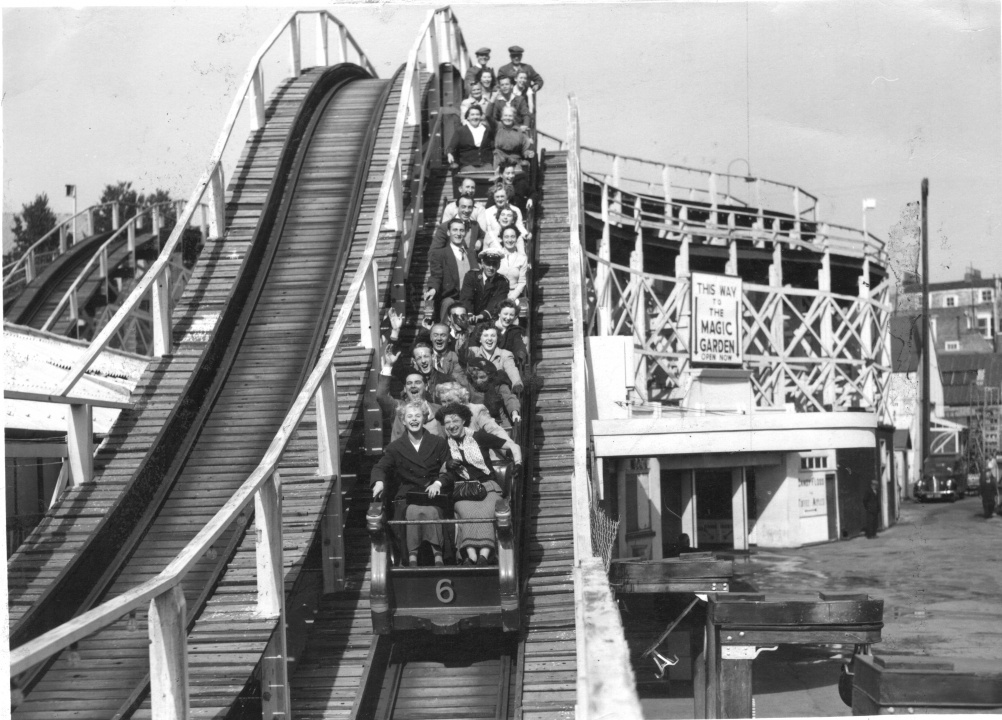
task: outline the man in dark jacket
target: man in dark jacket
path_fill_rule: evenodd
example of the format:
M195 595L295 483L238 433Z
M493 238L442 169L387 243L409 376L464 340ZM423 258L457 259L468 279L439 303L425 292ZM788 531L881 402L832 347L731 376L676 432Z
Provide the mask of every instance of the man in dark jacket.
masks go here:
M480 254L481 267L476 270L470 270L464 279L459 301L470 309L474 322L489 321L496 319L500 303L507 298L510 288L507 278L498 273L503 252L499 245L493 244L483 249Z
M508 48L511 62L500 67L498 71L498 76L504 76L511 77L514 81L521 70L527 73L529 85L537 92L543 87L543 79L534 69L531 65L522 63L521 61L524 51L520 46L515 45Z
M459 299L463 281L468 272L479 269L477 258L465 247L466 224L459 218L449 221L450 246L429 252L429 278L424 297L426 303L435 303L442 319L446 318L450 306Z
M878 481L874 478L864 492L862 502L865 513L865 523L864 530L867 538L876 538L879 525L880 507L880 502L878 494Z
M464 221L465 227L463 241L468 252L476 252L480 249L482 230L479 224L473 216L474 210L474 201L472 196L461 196L456 199L457 213L454 217L439 224L435 229L429 252L447 247L450 242L450 226L452 221L457 218Z

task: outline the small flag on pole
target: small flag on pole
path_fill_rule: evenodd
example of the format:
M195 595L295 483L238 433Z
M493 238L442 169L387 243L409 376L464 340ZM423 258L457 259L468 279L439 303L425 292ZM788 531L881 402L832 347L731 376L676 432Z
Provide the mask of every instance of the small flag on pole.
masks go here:
M870 209L876 209L876 199L872 198L867 198L863 200L863 210Z
M68 184L64 187L66 187L66 196L76 198L76 186Z

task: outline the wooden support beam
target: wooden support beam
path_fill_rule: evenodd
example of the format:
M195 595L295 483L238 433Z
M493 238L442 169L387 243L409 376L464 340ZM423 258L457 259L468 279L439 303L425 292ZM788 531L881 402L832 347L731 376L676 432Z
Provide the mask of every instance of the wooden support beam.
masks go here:
M288 656L284 606L278 624L265 650L262 660L261 696L262 702L262 720L270 720L281 718L287 720L291 719L291 698L288 674Z
M219 161L210 178L209 189L211 198L209 231L212 237L222 238L226 230L224 169Z
M161 357L172 352L172 330L169 281L169 270L166 269L155 278L151 289L152 299L152 307L151 318L153 326L153 337L154 343L153 352L154 356Z
M334 484L321 521L322 543L321 555L323 588L325 594L343 590L345 582L345 548L344 544L342 494L343 490L340 466L339 428L336 369L332 366L322 382L316 396L316 409L318 440L319 469L321 474L334 477Z
M403 203L403 189L401 165L399 159L394 166L393 179L389 187L389 193L387 199L387 215L384 226L384 229L392 231L400 231L402 227L404 210Z
M92 406L88 404L71 404L67 419L67 448L70 471L70 484L75 487L91 481L93 477L93 419Z
M68 228L65 224L60 226L59 231L59 251L61 255L66 252L69 246L68 235Z
M298 78L302 71L300 34L299 17L295 16L289 24L290 36L290 74L292 78Z
M139 276L139 272L137 258L136 227L136 223L131 219L127 221L127 246L130 256L130 262L134 278Z
M818 290L825 295L814 301L825 303L821 313L821 328L822 358L825 362L825 366L822 372L823 381L822 394L822 404L827 405L834 405L836 398L834 345L833 320L833 311L830 303L831 283L831 261L830 250L826 248L822 256L821 266L818 271ZM795 198L800 196L795 191Z
M190 712L187 651L186 642L186 603L182 587L177 584L150 601L148 618L150 670L150 694L152 717L156 720L187 720Z
M722 646L719 661L719 679L717 685L718 696L717 701L718 712L717 717L722 718L752 718L753 697L752 692L752 668L753 658L736 658L731 656L730 647ZM754 646L747 646L754 652Z
M316 66L325 67L329 65L329 48L327 19L324 13L320 12L316 13L317 23L316 46Z
M748 527L746 469L742 466L731 470L731 498L733 525L733 546L735 550L748 550Z
M609 183L603 183L601 193L602 234L598 249L599 261L596 267L596 288L598 319L598 334L604 336L611 334L612 319L611 269L609 265L611 258L610 226L609 211L609 197L610 187Z
M281 479L277 469L255 494L255 513L257 576L257 614L267 617L281 617L284 604L284 574L283 565Z
M348 51L347 28L342 25L338 25L339 35L339 46L340 62L348 62Z
M249 119L250 130L253 132L262 129L266 123L265 114L265 105L263 73L263 69L259 66L255 71L252 77L250 98Z
M359 299L359 321L361 328L360 345L365 348L376 350L377 360L380 348L379 317L378 274L377 262L373 259L365 276Z
M785 332L785 310L782 292L783 282L783 259L781 242L773 242L773 260L769 272L769 283L777 294L777 300L772 318L772 340L775 354L784 359L787 355ZM786 371L780 370L777 375L773 391L773 407L783 408L786 403Z

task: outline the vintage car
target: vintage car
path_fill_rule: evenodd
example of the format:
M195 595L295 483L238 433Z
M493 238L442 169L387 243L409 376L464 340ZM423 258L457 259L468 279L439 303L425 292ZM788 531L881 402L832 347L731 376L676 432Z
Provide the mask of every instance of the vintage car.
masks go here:
M925 464L922 477L917 484L915 490L915 496L921 503L930 500L947 500L952 502L965 496L967 484L967 472L966 463L963 457L959 455L931 456Z

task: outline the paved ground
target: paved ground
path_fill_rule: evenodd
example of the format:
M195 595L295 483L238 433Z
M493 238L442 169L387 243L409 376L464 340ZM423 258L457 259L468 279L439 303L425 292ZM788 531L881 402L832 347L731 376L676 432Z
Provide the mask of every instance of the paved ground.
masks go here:
M980 498L973 497L951 504L903 503L898 523L872 540L863 538L793 550L754 549L749 557L735 560L739 579L763 593L808 595L823 591L863 592L885 600L883 641L873 649L876 655L899 656L908 655L983 659L997 668L1002 662L1002 517L982 518ZM755 714L760 717L844 716L852 714L838 697L837 680L844 649L828 647L763 653L754 663ZM653 699L643 700L648 719L691 717L691 699Z

